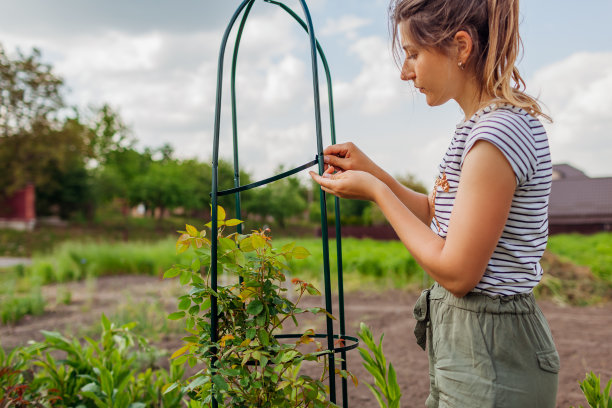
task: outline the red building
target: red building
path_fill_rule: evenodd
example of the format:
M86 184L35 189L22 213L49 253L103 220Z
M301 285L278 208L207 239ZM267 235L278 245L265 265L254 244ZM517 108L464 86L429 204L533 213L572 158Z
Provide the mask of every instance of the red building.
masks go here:
M36 224L35 203L35 186L31 184L18 191L6 199L0 202L0 228L11 228L19 230L32 230Z

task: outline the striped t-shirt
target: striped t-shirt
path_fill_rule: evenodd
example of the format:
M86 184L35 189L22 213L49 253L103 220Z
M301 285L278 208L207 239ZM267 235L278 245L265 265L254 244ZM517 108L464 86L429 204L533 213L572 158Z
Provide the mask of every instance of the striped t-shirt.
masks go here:
M441 237L446 238L450 218L459 183L463 161L472 146L479 140L486 140L499 148L510 164L516 177L517 184L509 214L502 234L481 280L473 290L495 296L530 292L541 279L543 270L539 262L546 247L548 234L548 206L552 177L552 167L547 136L544 128L539 120L529 115L525 110L508 104L497 107L493 104L477 112L469 119L457 125L453 139L439 167L440 176L445 173L448 183L448 193L442 187L436 187L435 206L435 216L430 225L431 229Z

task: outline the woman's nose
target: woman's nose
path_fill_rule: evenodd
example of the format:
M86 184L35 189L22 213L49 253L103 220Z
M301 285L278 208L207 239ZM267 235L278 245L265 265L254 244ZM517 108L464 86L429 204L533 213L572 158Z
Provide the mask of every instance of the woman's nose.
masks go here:
M403 64L400 76L401 80L406 81L413 80L415 76L413 71L410 66L408 60L405 60L404 64Z

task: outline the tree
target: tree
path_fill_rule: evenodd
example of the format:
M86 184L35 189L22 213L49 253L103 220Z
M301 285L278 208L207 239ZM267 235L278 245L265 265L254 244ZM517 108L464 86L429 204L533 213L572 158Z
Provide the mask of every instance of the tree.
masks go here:
M251 198L244 206L246 212L263 216L272 216L281 228L285 227L288 218L298 215L304 211L308 206L306 198L307 192L297 177L293 176L282 179L269 184L263 188L253 191ZM282 167L278 172L279 173L283 171Z
M61 168L66 167L71 155L76 154L61 144L63 134L57 132L62 126L62 121L58 120L59 113L64 107L61 91L63 84L63 80L54 74L50 65L42 63L40 51L35 48L29 56L19 52L16 59L10 59L0 43L0 161L3 165L3 170L0 174L0 195L9 195L31 182L38 186L50 181L49 166L55 165Z
M66 119L61 129L48 131L49 141L55 144L55 149L64 158L60 162L52 158L48 161L44 170L49 177L45 180L40 180L36 187L36 204L37 214L46 215L56 213L65 219L78 212L91 218L93 215L94 203L93 188L90 174L86 166L88 155L86 142L91 136L91 129L79 122L77 118Z
M57 118L57 114L64 106L61 91L63 80L54 74L50 65L41 62L41 53L35 47L30 55L25 55L19 50L17 59L11 59L6 53L3 47L0 43L0 136L7 137L26 132L33 132L37 125L47 126Z

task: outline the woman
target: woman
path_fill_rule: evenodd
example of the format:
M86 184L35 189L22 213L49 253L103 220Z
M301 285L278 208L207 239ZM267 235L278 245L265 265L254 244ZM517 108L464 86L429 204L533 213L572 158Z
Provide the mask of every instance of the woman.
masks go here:
M410 253L436 282L430 290L424 291L415 308L417 342L424 348L427 339L430 368L430 392L426 407L554 407L558 382L559 358L547 323L535 302L532 291L543 275L539 261L546 246L548 230L547 211L552 169L546 133L538 118L544 115L537 101L524 92L524 82L515 66L521 42L518 29L519 5L517 0L393 0L389 9L395 49L401 48L405 54L401 75L402 81L411 81L432 107L454 100L466 115L456 128L448 149L439 167L439 176L429 197L404 187L351 143L331 146L324 150L326 170L322 176L310 173L323 190L340 197L375 201Z

